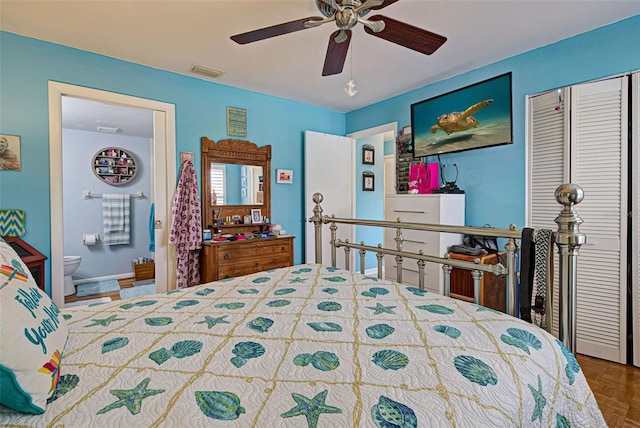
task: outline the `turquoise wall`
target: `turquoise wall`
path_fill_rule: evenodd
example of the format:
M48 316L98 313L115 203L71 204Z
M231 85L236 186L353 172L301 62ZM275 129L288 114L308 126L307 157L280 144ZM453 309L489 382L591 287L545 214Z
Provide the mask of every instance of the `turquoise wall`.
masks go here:
M357 139L355 144L356 162L355 172L356 206L355 218L375 220L382 220L384 216L384 139L382 134ZM356 226L356 242L360 244L363 240L367 245L374 246L378 244L384 244L383 230L379 228L366 226ZM374 150L374 165L363 164L362 153L364 145L372 146ZM374 173L374 191L363 191L363 175L365 171ZM375 253L367 252L365 256L365 269L372 269L377 267L377 259ZM354 250L356 257L356 270L360 271L360 258L358 250Z
M449 154L441 156L443 163L450 164L456 163L459 168L458 186L466 192L466 225L481 226L488 223L496 227L506 227L513 222L520 228L525 226L525 197L526 175L525 140L526 96L556 88L640 69L640 14L631 18L516 56L512 57L455 77L441 81L346 114L346 126L349 133L395 121L399 122L399 127L410 125L410 104L461 88L512 71L513 130L514 144ZM431 59L437 62L437 54Z
M246 108L248 120L248 139L261 146L271 143L273 156L272 169L293 169L296 177L303 177L303 130L342 135L397 121L400 127L410 125L410 104L508 72L513 72L513 118L514 144L445 155L441 158L446 163L456 163L460 169L459 186L467 192L466 222L470 225L490 224L502 228L513 222L522 228L525 214L525 114L526 96L559 87L640 69L640 15L620 22L447 79L346 114L163 71L0 31L0 133L21 135L22 172L0 171L0 208L22 208L27 214L27 241L50 257L49 151L47 86L49 81L56 81L171 103L176 105L176 151L194 151L198 175L200 137L206 136L214 140L226 138L226 106ZM278 185L272 176L272 219L296 236L295 263L303 262L304 180L294 180L293 184ZM46 286L50 283L49 266L47 262Z
M200 139L203 135L214 140L226 138L226 106L233 106L247 109L247 139L259 145L272 144L272 172L279 168L293 169L296 177L303 177L303 131L308 130L345 136L345 114L337 112L138 65L99 55L0 31L0 133L21 136L21 150L22 172L0 171L0 208L19 208L26 211L27 233L24 239L44 254L50 257L49 143L48 82L53 81L88 87L175 104L176 118L176 151L194 151L197 173L200 174ZM277 184L272 176L272 220L281 224L295 237L295 263L302 263L304 243L303 228L304 209L302 201L304 191L303 180L294 180L293 184ZM46 271L47 292L50 284L50 266L47 260ZM179 171L179 158L175 166Z

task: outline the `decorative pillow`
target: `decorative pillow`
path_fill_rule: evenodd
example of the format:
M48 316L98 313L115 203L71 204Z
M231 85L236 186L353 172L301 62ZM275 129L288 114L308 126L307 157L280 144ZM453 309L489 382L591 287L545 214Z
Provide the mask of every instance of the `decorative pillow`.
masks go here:
M20 412L39 414L44 413L47 400L56 388L60 373L60 363L68 333L67 325L58 307L40 290L26 267L10 245L0 238L0 404Z

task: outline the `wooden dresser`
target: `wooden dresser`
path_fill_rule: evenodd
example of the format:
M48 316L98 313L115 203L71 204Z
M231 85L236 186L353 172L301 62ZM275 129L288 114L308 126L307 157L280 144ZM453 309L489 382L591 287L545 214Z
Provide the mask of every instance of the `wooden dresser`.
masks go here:
M293 235L275 238L220 242L204 242L201 254L201 284L221 279L236 277L271 269L292 266L294 250Z

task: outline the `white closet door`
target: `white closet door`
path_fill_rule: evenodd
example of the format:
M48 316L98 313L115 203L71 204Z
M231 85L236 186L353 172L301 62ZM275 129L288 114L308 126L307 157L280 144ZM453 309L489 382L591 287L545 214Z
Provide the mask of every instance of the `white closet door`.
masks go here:
M627 77L619 78L579 85L571 87L571 181L580 185L585 193L585 200L576 207L584 222L580 230L587 235L587 243L580 250L577 273L577 289L576 352L622 363L626 362L626 334L627 204L627 116Z
M640 232L640 150L638 147L640 144L640 73L634 73L632 77L632 105L631 109L632 115L633 176L632 183L633 198L632 219L632 251L633 256L632 263L632 291L631 295L632 299L632 318L634 350L633 355L633 364L640 368L640 257L639 252Z
M567 98L570 92L567 88L538 95L530 98L529 109L529 186L528 190L529 198L528 220L527 224L532 227L547 228L555 231L558 227L554 221L562 207L556 202L554 194L556 188L562 184L569 182L569 147L566 143L569 139L569 110L567 106ZM550 331L557 337L559 324L558 311L559 294L557 286L552 289L553 299L553 317ZM558 285L559 279L558 258L556 254L554 258L554 284ZM555 255L558 249L554 248Z
M305 131L305 183L306 263L315 263L315 232L313 223L309 223L308 219L313 216L313 209L315 205L312 200L312 194L321 193L324 199L321 205L324 211L322 215L332 215L343 218L353 218L355 202L353 194L354 146L352 138L309 131ZM324 225L322 243L322 263L330 266L330 234L329 225ZM353 227L345 225L338 225L337 238L354 242L354 236ZM345 267L343 252L340 248L337 258L337 267ZM353 260L357 251L351 251L351 267L354 267Z

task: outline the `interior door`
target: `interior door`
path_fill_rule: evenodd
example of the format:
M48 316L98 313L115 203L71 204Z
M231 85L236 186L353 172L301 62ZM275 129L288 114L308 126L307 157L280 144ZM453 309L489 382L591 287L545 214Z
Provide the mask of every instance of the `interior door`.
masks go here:
M568 87L530 98L529 110L529 222L532 226L555 228L551 221L557 216L559 207L552 197L555 186L568 181L579 184L584 190L585 200L575 208L583 220L580 231L586 235L588 241L579 251L577 275L576 349L579 353L622 363L626 363L627 306L626 302L627 236L627 107L627 77L620 77ZM558 292L554 289L554 302L553 331L557 332L558 321L557 312ZM557 283L557 264L554 279Z
M313 193L320 193L324 197L321 205L324 211L322 215L332 215L343 218L353 218L354 208L353 180L354 160L354 146L352 138L309 131L305 131L305 219L306 225L305 232L305 258L307 263L315 263L315 232L313 223L309 223L308 219L313 216L313 210L315 206L312 199ZM322 263L328 266L331 262L330 243L330 234L329 225L324 225L323 229L322 242ZM339 225L336 238L353 241L353 226ZM337 267L344 267L344 257L341 250L337 258ZM353 267L354 252L352 251L351 267Z
M622 363L627 363L627 227L628 139L628 119L627 76L612 79L573 86L571 90L571 180L584 188L585 200L575 208L584 221L579 230L587 236L587 242L579 251L577 275L576 352Z
M175 107L171 104L62 83L49 81L50 188L51 202L50 216L51 220L51 298L60 307L64 307L63 224L62 154L62 97L67 96L153 110L154 114L154 149L153 153L154 171L154 198L156 213L155 259L157 281L155 289L159 292L175 288L176 266L175 248L168 246L167 222L171 214L171 202L175 185L176 180L175 121ZM161 277L165 278L164 282L159 281Z

